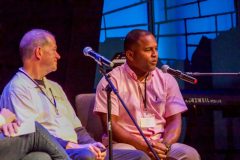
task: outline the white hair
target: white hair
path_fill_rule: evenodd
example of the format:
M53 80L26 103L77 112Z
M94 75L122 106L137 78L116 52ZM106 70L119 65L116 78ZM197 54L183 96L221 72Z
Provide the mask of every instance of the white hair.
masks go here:
M23 58L21 59L29 58L32 54L34 51L36 47L45 45L46 44L49 42L49 37L53 37L54 39L54 35L48 31L41 29L33 29L25 33L20 42L19 48L20 56Z

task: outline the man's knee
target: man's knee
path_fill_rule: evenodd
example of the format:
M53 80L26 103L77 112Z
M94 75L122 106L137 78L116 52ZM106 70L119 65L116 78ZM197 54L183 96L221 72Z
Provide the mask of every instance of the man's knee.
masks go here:
M138 160L151 160L151 158L144 152L139 150L135 150L136 153L135 153Z
M25 156L22 160L52 160L52 159L49 154L48 154L44 152L30 152L29 154Z
M116 160L124 160L122 159L126 160L124 159L131 160L150 160L150 158L142 151L138 150L134 150L118 149L114 149L113 152L113 159ZM108 154L107 157L106 159L108 159Z
M178 143L176 143L172 145L171 148L169 155L169 158L172 159L185 160L183 159L194 160L200 160L200 156L196 149L195 149L192 147L184 144Z
M189 146L188 150L186 152L187 159L192 160L200 160L201 159L199 154L195 148Z
M125 143L114 143L113 145L113 149L117 149L117 150L121 149L126 150L135 150L137 149L133 146L129 144Z

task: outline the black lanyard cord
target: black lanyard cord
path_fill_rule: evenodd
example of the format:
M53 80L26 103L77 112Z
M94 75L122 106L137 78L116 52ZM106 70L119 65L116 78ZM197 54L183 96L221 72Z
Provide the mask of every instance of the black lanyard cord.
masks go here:
M142 90L139 84L138 85L140 92L141 95L143 100L144 106L144 111L148 110L147 109L147 84L146 80L147 82L147 78L149 74L150 73L148 73L145 78L144 85L144 95L142 94Z
M145 96L144 101L144 109L147 110L147 88L146 90L147 86L146 88L146 83L148 75L145 77L144 90L145 94L144 92Z
M22 70L18 70L22 73L32 81L41 91L45 97L49 100L51 104L54 104L53 105L55 108L57 115L59 113L57 108L57 104L52 91L50 87L49 89L53 99L53 102L52 101L43 90L39 84L28 75L24 72Z

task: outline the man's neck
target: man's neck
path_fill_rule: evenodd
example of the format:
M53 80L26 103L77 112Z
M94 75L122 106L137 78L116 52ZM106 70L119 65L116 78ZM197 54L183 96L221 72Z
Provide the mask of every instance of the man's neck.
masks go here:
M139 70L132 65L130 64L127 65L131 68L131 69L136 75L138 80L141 81L142 81L148 76L149 72L144 72Z
M43 80L43 78L45 75L41 73L41 69L35 68L36 67L31 67L23 66L23 69L32 79L37 80Z
M149 73L149 72L144 73L139 75L135 72L136 76L137 74L137 79L141 82L145 79L146 79Z

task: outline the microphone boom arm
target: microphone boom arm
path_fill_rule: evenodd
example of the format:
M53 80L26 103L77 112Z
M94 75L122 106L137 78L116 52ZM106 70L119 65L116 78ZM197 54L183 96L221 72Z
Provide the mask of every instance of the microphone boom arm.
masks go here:
M221 73L222 72L216 73L207 73L193 72L186 72L187 75L196 76L239 76L240 74L240 72L237 72L233 73L235 72L229 73L226 72L224 73L225 72Z

